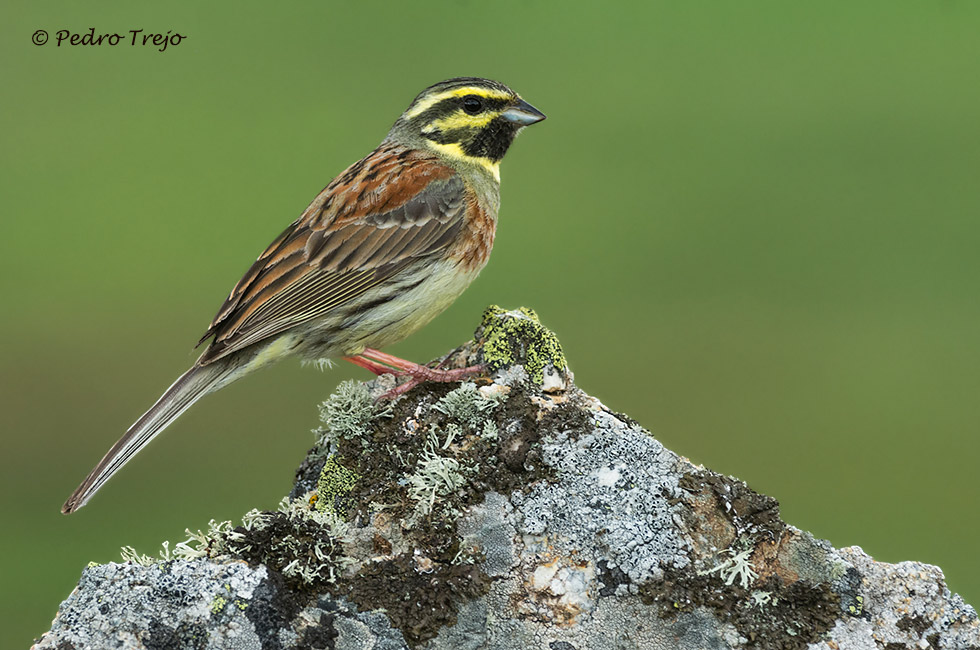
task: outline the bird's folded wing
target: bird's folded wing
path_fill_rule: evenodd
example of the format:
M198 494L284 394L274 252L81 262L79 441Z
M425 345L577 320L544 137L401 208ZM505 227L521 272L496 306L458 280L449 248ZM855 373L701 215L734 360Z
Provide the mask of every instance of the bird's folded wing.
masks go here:
M398 273L413 261L439 253L452 244L465 224L467 201L465 185L451 170L430 160L418 160L414 164L386 165L362 165L354 175L349 171L325 189L309 209L268 247L229 295L202 340L215 337L198 362L206 364L300 324L322 317Z

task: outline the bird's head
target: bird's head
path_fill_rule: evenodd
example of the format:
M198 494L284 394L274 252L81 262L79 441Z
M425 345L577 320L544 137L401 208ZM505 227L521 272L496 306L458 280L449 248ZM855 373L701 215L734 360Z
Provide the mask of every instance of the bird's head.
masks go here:
M526 102L516 93L501 83L481 78L455 78L435 84L421 92L395 123L388 136L388 140L416 148L430 150L454 166L475 165L486 169L499 179L499 163L521 128L545 119L545 115Z

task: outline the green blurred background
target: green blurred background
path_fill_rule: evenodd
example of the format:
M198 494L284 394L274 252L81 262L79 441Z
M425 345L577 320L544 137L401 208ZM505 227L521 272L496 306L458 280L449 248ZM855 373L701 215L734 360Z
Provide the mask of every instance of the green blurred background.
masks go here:
M671 449L778 498L786 520L840 546L857 544L882 561L920 560L942 566L952 589L980 603L977 517L980 231L980 3L649 3L605 7L525 1L413 3L254 2L150 3L53 1L4 5L0 46L2 100L0 267L3 302L0 484L4 522L0 545L0 647L25 647L45 629L87 561L114 561L124 543L148 553L215 518L235 519L251 507L274 507L313 440L317 404L344 378L369 376L348 363L323 373L287 361L199 403L76 516L59 515L61 502L123 431L195 357L192 346L241 272L337 172L373 148L416 93L430 83L456 75L483 75L507 82L550 118L522 135L503 166L503 201L495 255L479 280L442 317L391 351L412 359L427 360L468 339L487 303L533 307L560 336L581 387L643 423ZM177 48L54 47L56 30L175 31L188 36ZM30 36L43 27L53 39L38 48Z

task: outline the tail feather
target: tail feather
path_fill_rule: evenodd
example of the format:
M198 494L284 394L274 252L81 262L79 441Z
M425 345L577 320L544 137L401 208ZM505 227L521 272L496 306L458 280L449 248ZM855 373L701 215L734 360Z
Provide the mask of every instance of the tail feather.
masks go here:
M62 513L69 514L80 508L120 469L158 434L199 399L205 395L227 384L231 379L231 367L221 362L204 366L195 365L176 380L148 411L139 418L107 453L62 506Z

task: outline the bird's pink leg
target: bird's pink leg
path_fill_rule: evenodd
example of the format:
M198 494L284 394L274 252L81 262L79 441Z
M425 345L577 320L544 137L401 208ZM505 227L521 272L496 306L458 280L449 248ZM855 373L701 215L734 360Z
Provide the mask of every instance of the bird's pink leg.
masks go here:
M389 366L402 372L395 374L404 374L421 381L455 382L485 371L485 366L481 365L470 366L466 368L446 370L425 366L393 356L377 350L367 348L358 356L369 361Z
M390 399L407 392L426 381L443 382L455 382L485 371L485 366L477 365L459 369L446 370L425 366L390 355L374 349L367 348L358 355L344 357L344 359L377 375L388 374L393 374L397 376L408 375L409 380L397 386L383 395L379 399Z
M391 368L359 356L342 357L342 358L379 376L383 374L394 374Z

